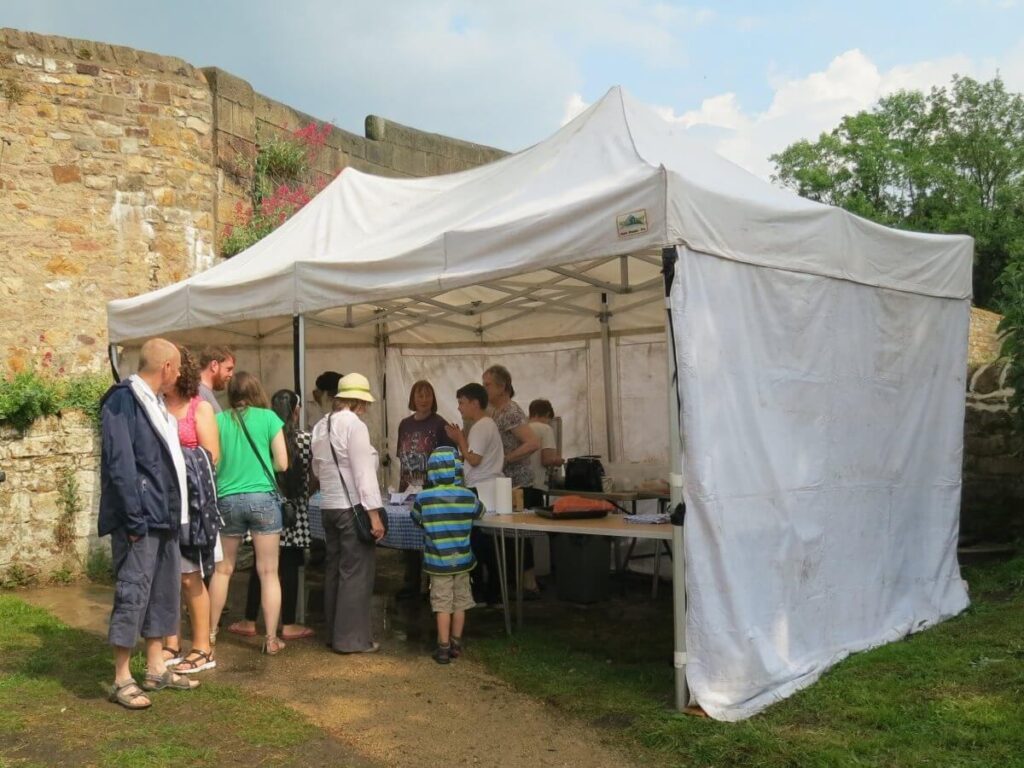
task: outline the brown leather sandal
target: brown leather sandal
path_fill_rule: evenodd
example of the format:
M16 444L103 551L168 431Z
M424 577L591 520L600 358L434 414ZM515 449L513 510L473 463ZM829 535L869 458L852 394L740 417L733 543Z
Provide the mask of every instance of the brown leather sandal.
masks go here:
M212 651L208 653L196 649L192 649L179 664L174 667L174 672L181 674L192 674L216 668L216 660L214 659Z

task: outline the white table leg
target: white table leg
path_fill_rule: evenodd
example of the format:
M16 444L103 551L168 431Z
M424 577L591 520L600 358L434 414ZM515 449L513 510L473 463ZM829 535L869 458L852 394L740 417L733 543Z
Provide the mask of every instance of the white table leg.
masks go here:
M508 591L506 557L506 550L503 530L496 528L491 530L495 541L495 546L498 562L498 572L500 590L501 594L506 632L508 636L512 636L511 613L511 609Z

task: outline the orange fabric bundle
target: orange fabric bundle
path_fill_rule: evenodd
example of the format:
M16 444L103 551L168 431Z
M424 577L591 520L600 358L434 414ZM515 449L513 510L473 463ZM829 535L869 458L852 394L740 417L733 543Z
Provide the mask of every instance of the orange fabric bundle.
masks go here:
M555 515L570 513L586 512L599 513L607 513L615 510L615 506L606 500L586 498L579 496L571 495L558 498L552 506L552 510Z

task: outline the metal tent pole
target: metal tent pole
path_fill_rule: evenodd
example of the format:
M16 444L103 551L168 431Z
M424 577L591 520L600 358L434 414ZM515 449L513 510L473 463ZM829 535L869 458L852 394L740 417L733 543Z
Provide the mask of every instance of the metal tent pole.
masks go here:
M685 561L683 527L685 508L683 500L682 448L680 411L681 407L678 385L678 370L675 343L675 331L672 320L670 296L678 257L675 247L662 249L662 269L665 287L666 331L669 356L669 383L668 394L670 418L669 425L670 463L670 501L672 529L672 573L674 632L675 699L676 709L683 710L690 704L690 696L686 676L687 653L686 634L686 602Z
M616 461L618 457L615 443L614 424L612 417L612 378L611 355L610 320L611 315L607 293L601 293L601 311L599 315L601 334L602 362L603 388L604 393L607 457L610 462Z
M386 367L387 363L388 327L386 320L378 320L376 333L378 375L380 384L381 436L380 442L381 450L381 464L380 469L382 474L384 487L387 488L391 475L391 460L389 448L389 431L387 401L387 374Z
M108 357L113 378L116 383L120 382L122 377L121 377L119 369L119 353L117 344L113 343L108 343Z
M305 371L305 319L303 315L294 315L293 320L293 361L294 367L293 371L295 392L299 395L299 405L300 409L299 424L306 425L306 412Z

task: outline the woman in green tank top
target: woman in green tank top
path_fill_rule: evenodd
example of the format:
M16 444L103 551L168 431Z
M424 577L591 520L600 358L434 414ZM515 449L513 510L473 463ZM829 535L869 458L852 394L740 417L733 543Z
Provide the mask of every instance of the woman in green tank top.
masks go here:
M224 558L217 566L210 584L211 626L216 628L226 601L239 547L246 533L252 533L257 573L260 579L266 636L262 651L273 656L285 647L277 635L281 604L281 590L278 575L278 562L282 520L278 491L273 473L287 471L288 460L282 420L269 407L268 399L257 377L243 371L234 374L227 387L230 408L217 415L221 441L221 456L217 467L218 505L224 524L221 533Z

